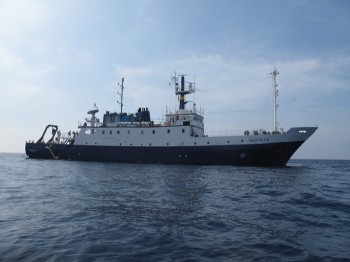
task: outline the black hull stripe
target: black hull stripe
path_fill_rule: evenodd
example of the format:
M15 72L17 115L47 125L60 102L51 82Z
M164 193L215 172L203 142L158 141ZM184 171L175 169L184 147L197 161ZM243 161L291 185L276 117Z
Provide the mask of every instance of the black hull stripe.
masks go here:
M77 145L51 144L49 148L48 144L26 143L26 153L30 158L47 159L60 159L84 161L121 162L138 163L136 162L147 163L184 164L219 165L238 165L261 166L285 166L288 161L297 149L301 146L304 141L296 142L274 143L268 144L242 145L208 146L174 147L145 147L97 146Z

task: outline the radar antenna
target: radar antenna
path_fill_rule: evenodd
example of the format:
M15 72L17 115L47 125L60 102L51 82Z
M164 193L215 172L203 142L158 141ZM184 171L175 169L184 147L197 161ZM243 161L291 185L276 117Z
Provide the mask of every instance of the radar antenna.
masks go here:
M91 118L86 118L84 119L92 125L90 126L96 126L96 124L98 124L100 120L94 115L99 112L99 110L97 106L96 107L96 103L94 103L94 105L95 109L90 110L86 113L91 115Z

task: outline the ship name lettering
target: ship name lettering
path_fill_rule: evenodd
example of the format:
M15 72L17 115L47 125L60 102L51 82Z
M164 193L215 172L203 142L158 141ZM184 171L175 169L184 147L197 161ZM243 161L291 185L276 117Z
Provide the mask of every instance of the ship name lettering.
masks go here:
M249 139L249 142L268 142L269 140L269 138L256 138L252 139Z

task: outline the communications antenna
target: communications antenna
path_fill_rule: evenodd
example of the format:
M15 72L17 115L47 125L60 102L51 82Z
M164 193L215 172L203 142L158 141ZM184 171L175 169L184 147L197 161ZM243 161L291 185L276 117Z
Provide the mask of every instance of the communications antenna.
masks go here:
M277 70L277 69L274 65L273 70L270 74L272 78L272 82L273 92L272 90L273 96L273 132L277 132L278 127L277 116L277 106L278 108L277 99L278 93L277 86L278 86L276 82L276 77L279 73Z
M122 84L117 83L119 84L117 85L119 85L121 89L121 93L118 92L119 97L120 95L120 101L121 99L120 103L118 100L117 103L120 104L120 114L124 113L123 112L123 93L124 87L123 82L124 84L124 78L122 78Z

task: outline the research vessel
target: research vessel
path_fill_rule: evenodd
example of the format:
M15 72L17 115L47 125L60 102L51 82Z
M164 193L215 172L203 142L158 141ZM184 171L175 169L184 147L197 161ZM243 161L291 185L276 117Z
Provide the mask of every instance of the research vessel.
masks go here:
M226 136L209 136L204 133L204 115L202 110L198 110L195 105L190 109L186 107L186 96L196 91L195 83L185 83L185 75L176 75L172 77L175 88L175 93L179 99L179 108L173 112L167 111L165 121L157 123L151 120L149 108L141 107L134 113L123 113L123 101L124 77L122 80L120 98L120 112L112 112L106 111L101 122L96 116L99 111L95 103L95 108L87 112L91 117L85 119L85 123L78 125L79 132L62 134L59 130L57 125L47 125L41 137L36 141L26 142L25 149L28 158L45 159L57 159L83 161L123 162L132 163L194 164L207 165L237 165L260 166L285 166L297 149L316 131L318 127L294 127L286 131L278 130L276 117L277 105L276 101L278 92L276 82L277 70L275 66L271 73L273 88L273 127L271 131L260 129L249 131L247 130L238 135ZM44 138L48 130L51 130L50 139L44 143Z

